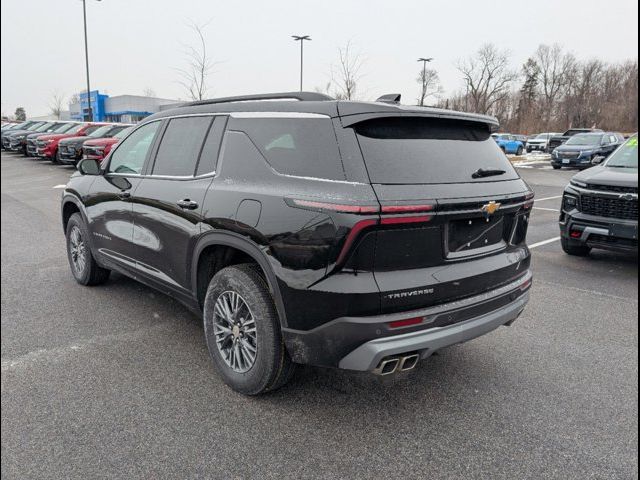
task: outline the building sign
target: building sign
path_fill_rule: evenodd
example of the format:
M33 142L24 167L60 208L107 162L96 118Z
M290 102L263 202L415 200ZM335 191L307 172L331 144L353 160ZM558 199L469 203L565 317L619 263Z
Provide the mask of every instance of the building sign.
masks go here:
M105 115L105 101L108 96L109 95L101 94L96 90L89 92L89 94L86 92L80 92L80 120L86 121L90 119L91 115L93 121L104 121Z

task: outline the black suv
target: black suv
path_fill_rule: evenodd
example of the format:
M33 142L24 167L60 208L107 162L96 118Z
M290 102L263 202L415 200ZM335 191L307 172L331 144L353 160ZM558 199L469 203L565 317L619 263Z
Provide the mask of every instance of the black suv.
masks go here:
M603 132L599 129L579 128L574 128L568 130L561 135L554 136L549 139L548 146L548 153L552 154L555 149L568 141L572 137L579 134L585 133L598 132Z
M595 159L604 159L613 153L618 147L624 143L625 139L622 134L615 132L595 132L578 134L572 137L565 143L554 150L551 161L552 167L557 170L563 167L577 167L581 169L589 168L592 166Z
M565 190L560 223L563 250L570 255L585 256L594 248L634 253L638 253L638 139L637 135L630 139L622 146L603 164L575 176Z
M426 108L404 107L392 101L369 103L337 101L317 93L297 93L248 96L197 102L150 116L120 141L102 163L84 158L63 192L62 217L71 271L81 285L103 283L114 269L173 296L204 316L205 336L213 362L228 385L245 394L256 394L282 386L291 377L295 363L300 363L385 374L412 369L418 361L447 346L470 340L516 320L527 305L532 278L529 252L525 240L534 195L490 136L497 125L495 118Z

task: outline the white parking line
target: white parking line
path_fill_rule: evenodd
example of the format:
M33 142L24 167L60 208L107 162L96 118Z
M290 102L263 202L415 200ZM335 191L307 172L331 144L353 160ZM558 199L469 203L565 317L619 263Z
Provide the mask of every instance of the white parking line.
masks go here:
M537 202L540 202L550 200L560 199L564 197L561 195L559 196L548 197L534 200Z
M556 209L547 208L539 207L533 207L534 210L538 210L547 211L551 212L560 213L560 210Z
M66 188L66 185L64 184L58 184L60 185L56 185L51 188L55 189L62 189Z
M557 237L550 239L533 244L528 247L531 249L533 249L549 244L559 241L561 238L562 237Z

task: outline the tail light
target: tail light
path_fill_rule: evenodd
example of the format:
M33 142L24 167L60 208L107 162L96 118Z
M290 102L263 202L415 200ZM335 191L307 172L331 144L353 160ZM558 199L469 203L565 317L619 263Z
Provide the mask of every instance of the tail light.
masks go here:
M530 210L532 209L534 205L535 193L533 192L529 192L525 197L525 202L523 208L526 210Z
M434 217L437 207L435 203L406 204L370 205L341 204L301 199L292 199L286 198L285 201L290 207L330 212L360 215L376 215L376 218L370 218L356 222L348 234L336 262L339 266L343 265L355 242L364 230L377 226L392 226L411 225L430 222Z

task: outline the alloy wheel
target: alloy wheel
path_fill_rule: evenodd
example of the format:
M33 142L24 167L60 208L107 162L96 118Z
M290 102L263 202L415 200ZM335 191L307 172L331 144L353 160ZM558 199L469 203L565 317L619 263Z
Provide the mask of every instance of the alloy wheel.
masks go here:
M245 373L251 369L255 363L257 354L257 332L254 317L247 303L236 291L226 291L220 295L216 301L214 309L213 330L217 347L225 363L234 371L238 373Z
M69 246L71 259L74 270L78 275L82 275L86 267L87 259L86 245L82 236L82 232L78 226L74 226L71 231L69 237Z

